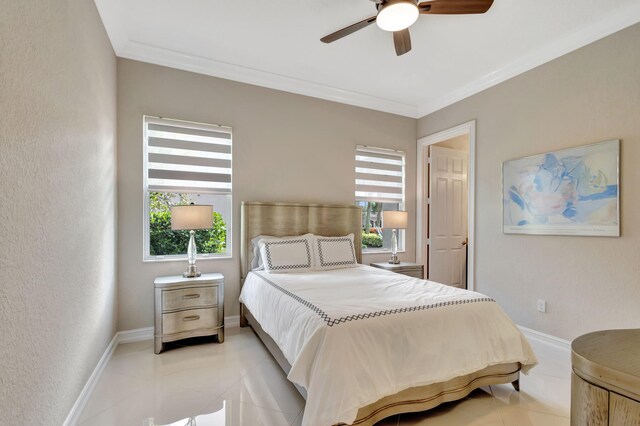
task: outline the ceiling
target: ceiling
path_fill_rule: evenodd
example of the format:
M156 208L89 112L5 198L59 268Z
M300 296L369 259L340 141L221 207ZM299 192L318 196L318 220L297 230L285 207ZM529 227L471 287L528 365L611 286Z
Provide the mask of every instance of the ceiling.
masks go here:
M485 15L455 16L423 15L411 28L413 50L400 57L396 57L391 35L373 25L331 44L320 43L321 37L352 23L376 14L371 0L278 0L251 3L236 0L95 0L115 51L118 56L369 108L411 117L418 118L640 21L640 0L497 0Z

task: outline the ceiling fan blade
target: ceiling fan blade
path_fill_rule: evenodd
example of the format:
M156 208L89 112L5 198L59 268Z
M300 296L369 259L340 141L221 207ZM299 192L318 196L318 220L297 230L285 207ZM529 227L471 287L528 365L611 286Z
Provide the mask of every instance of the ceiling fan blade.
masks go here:
M493 0L433 0L419 3L418 6L421 14L481 14L487 12L493 3Z
M411 41L410 34L408 28L403 30L394 32L393 37L395 48L397 56L400 56L410 51L411 49Z
M321 41L325 43L330 43L353 33L368 26L376 21L377 16L374 16L359 22L346 27L333 33L321 38Z

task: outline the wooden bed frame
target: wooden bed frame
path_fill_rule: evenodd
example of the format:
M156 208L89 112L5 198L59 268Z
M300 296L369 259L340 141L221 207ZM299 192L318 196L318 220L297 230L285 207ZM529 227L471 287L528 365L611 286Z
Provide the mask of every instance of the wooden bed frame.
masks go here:
M280 236L299 235L309 233L326 236L338 236L354 233L357 260L360 264L362 260L361 241L361 208L354 205L332 205L244 202L241 207L241 287L250 269L253 253L251 239L259 235ZM492 366L445 382L406 389L396 394L387 396L367 406L360 408L353 425L370 426L385 418L399 413L424 411L436 407L442 403L463 398L475 389L486 385L511 383L519 391L519 374L521 366L518 362ZM240 303L240 327L251 326L254 331L287 375L291 367L274 340L264 331L248 309ZM294 384L302 396L306 398L306 390Z

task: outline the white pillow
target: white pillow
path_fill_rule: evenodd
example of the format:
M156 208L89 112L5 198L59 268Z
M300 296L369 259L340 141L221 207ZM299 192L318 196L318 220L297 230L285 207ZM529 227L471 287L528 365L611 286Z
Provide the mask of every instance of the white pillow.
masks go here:
M261 255L259 243L262 240L279 240L292 239L304 237L310 237L314 235L310 233L305 234L297 236L273 237L275 236L260 235L252 239L251 242L253 249L253 257L251 263L251 270L264 270L264 263L263 259Z
M308 272L314 270L313 241L313 236L304 235L299 237L275 239L264 239L259 241L260 254L264 263L264 270L270 273Z
M262 258L260 252L259 241L265 239L276 239L277 237L261 235L252 239L251 242L253 250L253 257L251 263L251 270L260 270L264 269Z
M331 237L315 236L315 245L314 245L316 269L323 270L346 268L357 266L354 243L354 234L350 234L342 237Z

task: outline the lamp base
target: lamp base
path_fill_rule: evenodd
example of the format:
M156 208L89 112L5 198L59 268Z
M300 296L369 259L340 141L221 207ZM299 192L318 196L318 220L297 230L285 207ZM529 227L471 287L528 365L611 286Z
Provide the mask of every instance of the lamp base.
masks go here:
M396 229L393 229L392 232L391 248L392 248L391 252L392 254L391 258L388 263L391 264L399 264L400 262L397 255L397 233Z
M185 278L191 278L200 277L202 273L198 270L196 265L189 265L187 269L183 274L184 279Z

